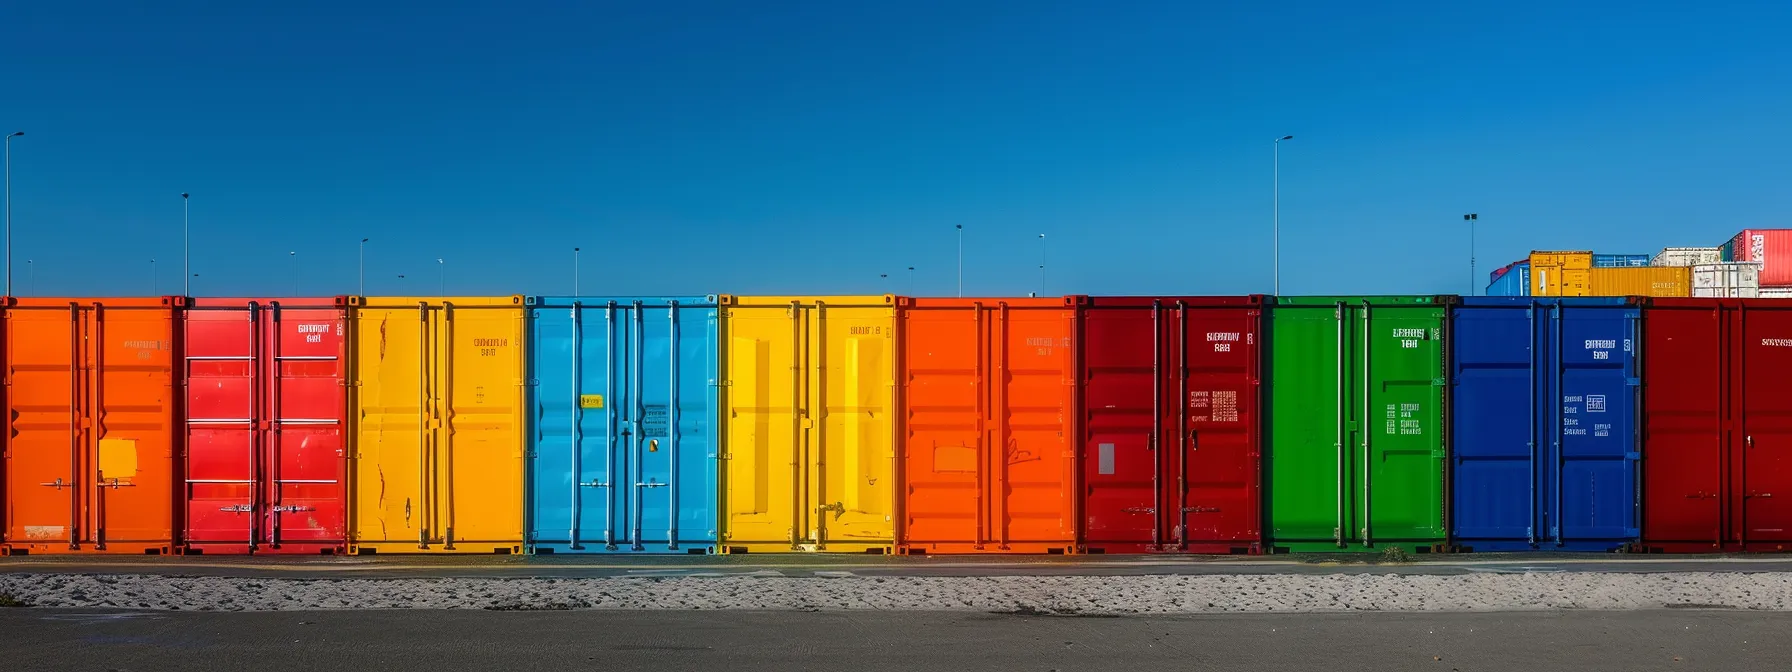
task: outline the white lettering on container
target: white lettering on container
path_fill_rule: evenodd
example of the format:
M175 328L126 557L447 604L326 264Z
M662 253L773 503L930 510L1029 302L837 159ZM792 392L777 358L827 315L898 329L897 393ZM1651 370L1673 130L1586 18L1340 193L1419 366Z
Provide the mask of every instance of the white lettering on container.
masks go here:
M1782 338L1763 338L1760 345L1767 347L1792 347L1792 339Z
M1584 347L1589 350L1600 349L1613 349L1617 347L1617 340L1588 339L1584 341Z

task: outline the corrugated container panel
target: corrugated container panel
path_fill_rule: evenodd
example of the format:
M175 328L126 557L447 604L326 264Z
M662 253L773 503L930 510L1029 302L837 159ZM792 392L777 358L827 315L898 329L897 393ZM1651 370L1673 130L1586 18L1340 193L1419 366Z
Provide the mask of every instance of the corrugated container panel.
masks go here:
M1729 252L1726 260L1763 263L1760 282L1763 287L1774 286L1792 286L1792 229L1746 229L1735 235L1727 245Z
M1085 551L1097 553L1175 552L1252 554L1261 550L1261 396L1264 296L1238 297L1090 297L1081 319L1083 525L1081 537Z
M704 554L714 549L717 531L717 305L715 297L529 297L530 431L530 548L534 553L611 552Z
M183 315L187 445L184 475L185 524L184 545L188 553L276 553L333 554L346 552L350 389L347 383L350 307L359 297L248 299L195 298Z
M182 355L181 332L176 326L186 298L12 298L6 300L4 337L6 377L4 549L9 553L91 553L166 554L175 550L179 528L178 441L183 433L175 363Z
M1652 256L1645 254L1593 254L1592 259L1592 268L1622 268L1651 266Z
M1719 263L1723 260L1721 247L1669 247L1664 249L1651 260L1651 265L1658 266L1693 266Z
M1617 296L1685 297L1691 294L1691 269L1687 267L1642 267L1638 268L1595 268L1588 272L1588 285L1586 295L1610 297Z
M1270 408L1268 517L1272 547L1278 551L1376 551L1390 546L1425 553L1445 545L1444 496L1447 334L1446 305L1454 297L1276 297L1270 311Z
M1529 296L1531 292L1531 271L1528 261L1514 263L1506 268L1507 272L1503 274L1490 283L1486 291L1487 296Z
M828 551L885 553L893 547L896 501L894 453L896 424L896 298L887 296L721 297L722 343L720 369L724 378L719 407L723 410L720 545L728 553Z
M524 542L525 315L522 296L504 297L368 297L353 312L355 343L351 365L357 390L358 425L356 431L351 553L520 553Z
M1611 551L1625 548L1639 539L1638 332L1641 309L1632 298L1525 299L1521 298L1465 298L1451 313L1452 546L1465 551Z
M1741 299L1652 299L1644 313L1644 474L1643 545L1654 552L1792 551L1792 499L1779 494L1792 491L1792 396L1785 391L1786 380L1792 380L1792 302Z
M1759 280L1760 264L1752 262L1733 262L1727 263L1700 264L1692 267L1693 296L1705 298L1757 298L1760 293Z
M896 544L900 553L1067 553L1074 549L1077 526L1076 457L1076 321L1080 297L1054 298L903 298L899 300L900 404L897 459L903 492Z

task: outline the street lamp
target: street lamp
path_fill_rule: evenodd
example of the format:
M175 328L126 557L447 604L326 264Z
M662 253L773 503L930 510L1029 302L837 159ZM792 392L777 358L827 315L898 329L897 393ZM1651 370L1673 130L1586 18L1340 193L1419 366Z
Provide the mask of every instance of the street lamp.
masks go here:
M1039 266L1041 277L1039 295L1044 296L1046 292L1046 280L1047 276L1046 263L1046 234L1042 233L1037 235L1040 242L1041 258Z
M577 298L580 294L580 256L581 248L574 246L574 291L573 296Z
M1471 292L1470 296L1475 296L1479 282L1476 273L1475 246L1475 225L1478 220L1478 214L1463 214L1463 219L1469 223L1470 231L1470 256L1471 278Z
M190 277L198 277L190 272L189 221L189 209L188 205L189 193L182 191L181 196L183 200L183 277L183 295L191 297L190 284Z
M20 137L25 134L21 131L17 131L5 136L4 142L5 164L6 221L5 227L6 247L6 295L12 295L11 273L12 269L11 263L12 241L12 204L10 170L10 141L15 137Z
M290 296L297 298L298 294L298 282L299 270L296 264L296 251L289 251L290 271L292 278L292 292Z
M1294 136L1286 135L1276 139L1273 143L1273 205L1274 209L1272 227L1272 294L1279 295L1279 142L1286 140L1292 140Z
M36 296L35 290L34 269L34 261L30 259L27 260L28 270L28 291L30 296Z
M911 266L907 267L906 284L905 292L912 297L914 294L914 276L915 267Z
M152 287L152 292L150 296L154 297L159 295L159 284L157 274L156 260L153 257L150 261L151 265Z
M438 299L445 298L445 262L443 258L438 258L439 276L439 292Z

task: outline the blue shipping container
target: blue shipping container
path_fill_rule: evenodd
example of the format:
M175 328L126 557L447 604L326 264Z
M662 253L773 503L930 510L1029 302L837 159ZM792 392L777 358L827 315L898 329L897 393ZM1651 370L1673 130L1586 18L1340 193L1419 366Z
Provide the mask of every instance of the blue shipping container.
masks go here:
M1452 310L1451 544L1464 551L1572 550L1609 552L1639 541L1639 396L1638 357L1640 308L1625 297L1548 299L1486 297L1465 299Z
M533 553L580 552L711 553L717 540L717 451L716 431L718 342L716 297L679 298L609 298L529 297L530 349L529 544Z
M1594 254L1592 260L1592 266L1596 268L1625 267L1647 267L1651 265L1652 256L1645 254L1640 255L1632 254Z
M1486 296L1505 297L1521 297L1530 295L1530 268L1528 261L1516 263L1508 267L1507 272L1492 281L1486 289Z

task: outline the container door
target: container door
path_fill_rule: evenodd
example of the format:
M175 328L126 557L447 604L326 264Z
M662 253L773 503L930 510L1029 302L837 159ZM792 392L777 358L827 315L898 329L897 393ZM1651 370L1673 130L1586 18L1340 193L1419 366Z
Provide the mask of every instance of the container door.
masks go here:
M1465 306L1455 308L1452 333L1453 361L1455 372L1453 404L1453 535L1472 547L1476 541L1533 541L1539 513L1540 462L1535 428L1540 417L1537 406L1546 395L1544 366L1536 360L1544 343L1534 335L1546 329L1551 313L1534 306L1519 309Z
M96 522L95 548L117 550L112 544L133 548L164 547L173 543L174 410L173 312L165 308L98 308L93 313L94 319L88 335L93 343L91 395L94 417L92 471L96 487L91 505Z
M359 311L357 339L360 424L357 443L356 536L359 543L410 542L425 550L440 539L429 517L433 478L428 476L434 426L436 422L433 381L436 369L432 356L432 311L426 306L406 308L366 308Z
M984 495L992 489L985 483L992 460L986 451L994 446L984 441L984 416L993 380L984 369L983 347L988 341L984 334L989 316L982 308L914 308L903 312L906 348L906 428L904 542L954 542L979 544L992 537L986 530Z
M1557 517L1549 522L1549 531L1556 545L1576 540L1626 540L1638 536L1636 462L1639 458L1635 438L1637 376L1635 372L1637 308L1553 307L1551 355L1552 369L1559 378L1559 407L1553 412L1555 445L1550 452L1553 459L1547 467L1553 482L1546 494L1554 499L1544 507Z
M341 545L347 538L344 500L346 471L345 448L346 368L344 359L347 319L341 309L283 309L276 305L271 311L272 319L259 321L270 343L261 355L266 360L267 384L261 400L271 410L272 430L267 454L259 460L265 485L258 496L266 510L257 512L265 541L274 545Z
M1723 403L1728 342L1720 336L1725 312L1715 300L1709 309L1677 308L1650 308L1645 317L1644 369L1648 379L1645 389L1644 507L1644 538L1650 542L1706 542L1717 545L1722 539L1722 501L1726 427Z
M894 461L893 393L894 389L893 308L833 308L817 303L810 326L809 360L806 368L811 377L810 408L819 410L820 418L806 418L810 430L803 446L810 475L809 532L820 550L828 550L829 544L886 545L893 539Z
M1171 367L1158 366L1158 374L1173 392L1166 401L1160 441L1165 453L1180 456L1174 483L1165 484L1172 497L1161 505L1175 527L1170 532L1185 544L1259 541L1259 524L1258 370L1260 339L1258 309L1193 309L1179 303L1160 318L1171 335L1164 342L1175 347Z
M1176 409L1173 417L1181 421L1181 405L1174 396L1166 405L1156 398L1160 390L1166 362L1162 361L1157 319L1150 308L1092 308L1085 311L1083 352L1086 438L1084 444L1085 542L1090 544L1145 543L1156 545L1168 542L1168 535L1154 533L1159 506L1159 452L1153 449L1152 437L1154 408Z
M1739 511L1741 518L1731 528L1744 544L1778 544L1792 541L1792 395L1787 392L1787 382L1792 379L1792 311L1780 308L1759 308L1745 303L1735 314L1739 325L1741 361L1735 372L1742 416L1737 425L1740 443L1732 445L1741 455L1731 478L1733 510Z
M615 495L610 474L616 470L614 421L618 397L615 373L629 360L614 348L618 310L614 302L592 306L574 302L569 306L542 307L534 310L533 344L535 395L532 528L530 539L537 544L564 544L575 550L589 543L613 550L619 537L612 513Z
M435 480L431 501L442 538L451 545L464 544L480 547L469 550L518 545L522 541L522 431L517 423L521 406L523 317L521 310L506 308L457 307L450 299L446 308L438 311L440 332L433 337L441 350L434 375L438 397L434 453L430 457Z
M253 547L259 502L256 476L264 435L261 431L261 349L264 344L258 324L259 311L251 306L238 309L190 309L185 317L187 350L186 362L187 416L186 543L197 545L226 543Z
M676 551L688 546L703 548L714 524L712 506L705 495L714 489L713 469L704 419L713 410L706 397L709 387L705 366L710 339L705 337L711 321L698 310L669 306L644 306L637 302L631 311L633 334L629 349L632 360L627 409L635 428L630 434L628 465L634 470L628 491L631 520L631 537L635 550Z
M989 520L997 521L997 536L988 540L1007 548L1011 542L1073 543L1075 533L1074 452L1070 438L1074 409L1074 310L1013 308L1004 304L991 311L987 368L990 375L987 427L990 431L989 473L994 477L985 481L984 499Z
M1359 474L1363 525L1358 538L1366 545L1378 540L1424 540L1442 537L1443 384L1444 342L1442 335L1443 310L1435 307L1377 309L1364 305L1360 310L1364 346L1361 351L1362 419L1360 439L1362 470Z
M808 521L800 512L804 502L798 483L803 482L797 442L805 435L804 392L805 384L803 319L806 312L796 303L784 308L736 307L728 310L727 379L727 428L726 541L739 544L788 544L794 549L800 542L798 529Z
M1271 471L1271 522L1275 539L1289 541L1334 540L1342 546L1355 520L1349 492L1347 434L1355 436L1348 412L1356 397L1356 387L1349 384L1355 337L1347 327L1350 311L1341 303L1333 307L1305 306L1277 306L1272 312L1272 426L1273 446L1268 457Z
M15 549L22 545L47 546L46 550L77 550L88 532L83 485L91 481L82 477L87 450L88 389L86 335L89 325L86 311L72 305L63 309L11 308L6 313L8 355L6 359L10 398L7 480L7 539Z

